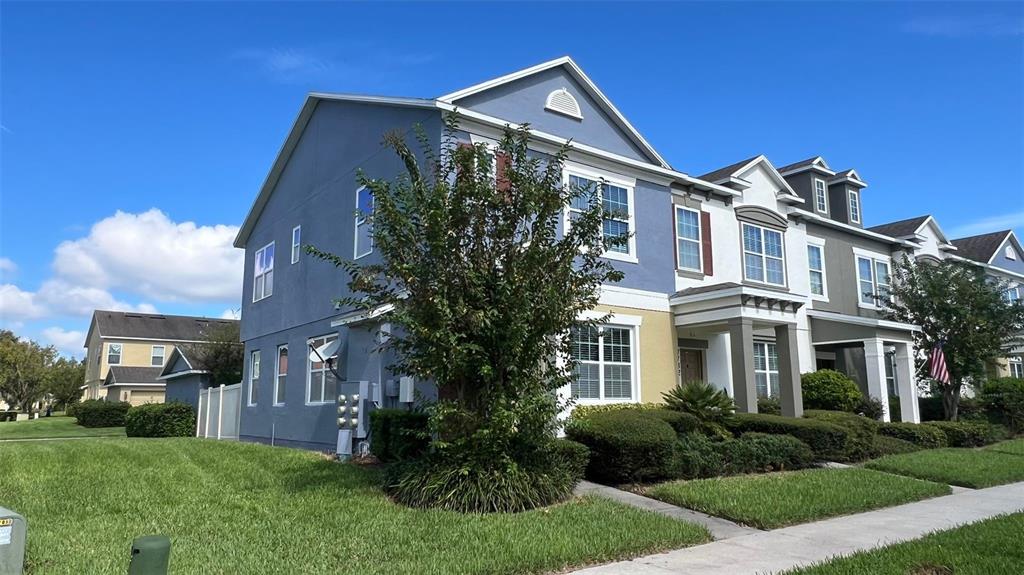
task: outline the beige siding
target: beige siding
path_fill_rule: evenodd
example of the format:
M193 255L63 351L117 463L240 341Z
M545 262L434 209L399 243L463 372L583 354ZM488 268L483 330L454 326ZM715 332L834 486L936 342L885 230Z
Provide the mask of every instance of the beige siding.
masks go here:
M85 384L87 388L83 395L83 399L102 399L106 397L107 391L102 385L109 371L108 357L109 343L122 344L122 353L120 363L115 365L139 367L155 367L151 365L152 349L154 345L164 345L164 362L168 359L175 347L174 343L156 340L128 340L113 338L101 338L94 330L87 349L88 360ZM124 390L120 389L118 400L122 400ZM163 401L163 390L159 394L159 401ZM140 403L149 403L154 401L146 400Z
M643 319L639 329L639 356L640 392L639 402L661 402L663 393L675 386L677 382L677 374L675 336L672 314L668 312L655 311L615 306L597 306L596 311L638 316Z
M117 387L110 390L111 394L115 393L119 396L116 399L120 401L126 401L130 403L134 406L150 403L161 403L164 401L165 393L164 389L148 388ZM115 399L111 396L111 400Z

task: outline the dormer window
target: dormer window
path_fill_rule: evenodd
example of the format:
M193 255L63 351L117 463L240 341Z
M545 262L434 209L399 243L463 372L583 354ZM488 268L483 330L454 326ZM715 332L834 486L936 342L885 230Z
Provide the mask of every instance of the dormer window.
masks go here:
M1005 259L1015 260L1017 259L1015 250L1014 250L1013 246L1009 245L1004 249Z
M859 224L861 221L861 217L858 192L854 190L849 190L849 214L850 222Z
M816 210L821 213L827 213L828 209L827 200L827 188L825 180L814 178L815 198L815 202Z
M561 88L550 93L546 99L545 109L577 119L582 120L581 109L578 102L575 97L564 88Z

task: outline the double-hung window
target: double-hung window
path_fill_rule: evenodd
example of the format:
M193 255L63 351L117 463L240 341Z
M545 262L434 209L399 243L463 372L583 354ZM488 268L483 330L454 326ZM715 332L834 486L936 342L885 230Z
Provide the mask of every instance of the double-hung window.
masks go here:
M354 248L354 258L357 259L368 255L373 252L372 235L372 224L370 218L373 212L373 199L371 190L363 186L357 190L356 195L355 233Z
M812 243L808 238L807 254L808 252L808 265L810 292L811 296L823 299L827 297L827 291L825 275L824 245L821 243Z
M272 295L273 289L274 261L274 251L275 243L272 242L264 247L256 251L254 263L254 275L253 302L258 301Z
M859 302L861 306L876 307L884 306L888 300L890 289L890 264L888 259L878 258L858 254L856 258L857 262L857 267Z
M248 405L253 406L257 405L258 397L258 392L260 373L260 350L255 350L251 352L249 379L249 386Z
M1024 286L1019 286L1015 285L1015 286L1007 288L1003 293L1004 300L1011 304L1021 299L1021 291L1024 290Z
M295 226L292 231L291 256L291 263L294 264L299 261L301 244L301 226Z
M1018 356L1008 358L1008 362L1010 377L1024 379L1024 359Z
M635 244L631 229L633 209L632 202L632 189L624 184L598 180L594 178L570 174L567 179L570 186L589 191L573 199L568 209L569 223L579 213L583 212L593 203L600 202L605 214L602 225L602 233L606 244L604 257L631 261L635 261Z
M163 366L165 358L165 346L159 345L153 345L151 352L151 366Z
M571 386L571 394L575 399L596 401L611 400L618 401L634 399L633 388L634 359L635 355L633 338L634 330L628 327L611 326L592 327L592 326L574 328L572 332L572 354L577 363L575 370L575 379Z
M815 202L816 210L821 213L828 213L827 187L826 183L823 179L814 178Z
M274 400L273 404L276 406L285 404L285 393L288 368L288 345L283 345L278 347L275 369L274 396Z
M776 344L760 342L754 342L754 366L756 389L758 397L779 397L779 361Z
M783 237L781 232L746 223L743 223L744 276L747 280L775 285L785 285L785 277Z
M121 363L122 351L122 344L112 343L108 345L107 360L108 365L118 365Z
M336 378L326 362L318 361L311 361L307 358L307 403L314 404L333 402L336 394ZM336 340L338 335L329 335L311 339L307 342L309 347L317 349Z
M851 190L848 192L849 196L849 211L850 221L853 223L860 223L861 218L858 192Z
M702 271L702 253L700 215L698 211L680 206L676 206L676 232L678 268L683 270Z

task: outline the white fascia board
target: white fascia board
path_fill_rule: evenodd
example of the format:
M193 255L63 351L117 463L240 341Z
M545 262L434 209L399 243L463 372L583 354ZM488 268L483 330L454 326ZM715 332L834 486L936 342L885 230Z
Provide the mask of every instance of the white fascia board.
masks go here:
M794 216L809 220L819 224L849 232L853 234L912 249L916 249L918 246L912 242L877 233L866 229L860 228L822 217L802 209L796 208L792 211Z
M673 306L742 295L748 295L756 297L762 297L770 299L783 300L798 303L805 303L809 300L807 295L765 289L744 285L739 285L723 289L675 297L670 299L669 304Z
M111 387L165 387L165 383L112 383L110 384L104 384L102 387L110 388Z
M614 307L621 307L666 312L670 310L669 299L669 294L657 292L628 288L612 285L601 285L598 304Z
M949 257L955 260L972 264L980 267L994 275L1004 275L1014 279L1019 279L1024 280L1024 274L1023 274L981 262L976 261L956 254L950 254Z
M811 164L788 170L779 173L784 176L792 175L808 171L816 171L831 177L836 175L836 172L826 167L812 163Z
M785 179L772 164L765 155L761 154L740 168L734 171L730 176L734 178L739 178L738 174L745 172L758 164L764 164L767 168L769 175L781 188L778 199L784 201L795 204L804 203L803 199L798 196Z
M1004 236L996 250L994 250L987 263L990 264L1000 252L1000 250L1006 242L1009 237L1014 235L1013 234L1012 230L1009 230ZM1015 248L1019 250L1020 247L1019 242ZM1015 236L1014 236L1013 240L1016 240Z
M392 304L387 304L368 311L359 310L342 315L331 321L331 327L338 327L355 325L375 319L391 311L396 307Z
M165 381L188 375L199 374L209 374L210 372L206 370L188 370L179 372L175 372L170 374L158 376L156 379Z
M812 309L808 309L806 314L810 317L830 321L890 329L906 331L921 331L921 327L915 324L911 324L882 319L877 319L843 314Z

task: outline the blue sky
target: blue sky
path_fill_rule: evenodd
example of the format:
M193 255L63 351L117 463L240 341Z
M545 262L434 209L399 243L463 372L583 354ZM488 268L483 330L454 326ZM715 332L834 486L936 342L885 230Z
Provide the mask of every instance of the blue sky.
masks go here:
M856 168L869 185L864 198L867 225L931 212L952 237L1009 228L1024 234L1024 4L856 3L451 4L220 4L200 3L20 4L4 2L0 14L0 326L78 354L93 306L217 316L239 307L241 253L229 246L308 90L432 97L565 54L571 55L630 120L676 169L696 175L762 152L778 165L821 154L835 169Z

